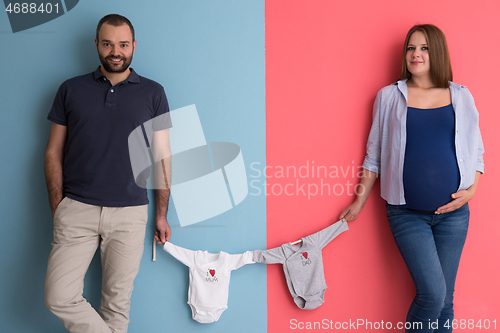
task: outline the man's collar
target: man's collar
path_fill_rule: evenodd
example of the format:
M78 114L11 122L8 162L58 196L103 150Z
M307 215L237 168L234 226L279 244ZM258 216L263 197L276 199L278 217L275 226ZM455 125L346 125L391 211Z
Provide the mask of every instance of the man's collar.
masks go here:
M130 74L128 78L125 80L131 83L138 83L140 82L140 78L138 74L132 69L134 68L130 68L131 73Z
M131 68L130 69L130 74L127 79L123 80L130 83L140 83L140 78L138 74ZM94 80L97 80L101 78L102 77L106 77L101 73L100 68L100 66L98 66L98 67L93 73Z
M100 78L105 76L100 72L100 66L98 66L96 70L93 73L94 80L98 81L97 80Z

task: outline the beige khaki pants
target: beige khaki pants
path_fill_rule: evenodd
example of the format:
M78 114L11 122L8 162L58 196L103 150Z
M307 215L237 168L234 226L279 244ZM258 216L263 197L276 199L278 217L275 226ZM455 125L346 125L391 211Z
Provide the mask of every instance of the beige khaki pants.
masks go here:
M48 309L56 315L71 333L118 333L127 332L129 319L130 299L133 287L133 282L138 272L144 246L145 230L147 222L147 205L126 207L102 207L87 204L65 197L56 209L54 216L54 234L45 283L45 302ZM98 314L83 297L84 277L99 243L101 247L102 279L102 297Z

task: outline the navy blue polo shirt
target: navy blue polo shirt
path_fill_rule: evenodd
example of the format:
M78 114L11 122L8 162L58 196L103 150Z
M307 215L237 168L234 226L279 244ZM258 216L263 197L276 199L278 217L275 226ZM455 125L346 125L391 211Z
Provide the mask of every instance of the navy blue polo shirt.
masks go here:
M95 72L67 80L59 88L52 107L47 118L54 123L67 126L68 134L64 152L63 173L63 195L81 202L94 205L110 207L121 207L149 204L146 189L137 186L133 176L128 147L128 137L133 130L147 121L162 114L169 112L168 102L163 87L156 82L140 76L133 69L127 79L113 86L98 68ZM171 127L170 117L163 117L166 119L157 130L165 129Z

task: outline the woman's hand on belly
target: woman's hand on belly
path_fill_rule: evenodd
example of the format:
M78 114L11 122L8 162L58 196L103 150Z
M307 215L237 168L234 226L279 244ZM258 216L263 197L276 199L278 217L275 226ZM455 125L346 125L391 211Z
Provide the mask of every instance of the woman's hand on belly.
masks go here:
M438 208L435 213L440 214L450 212L459 208L469 201L474 197L478 184L481 173L482 172L476 171L475 179L474 184L470 186L467 190L461 190L451 195L452 199L449 203Z
M451 197L454 199L447 204L438 208L435 213L436 214L440 214L450 212L455 210L459 208L469 201L473 198L474 194L469 192L469 190L462 190L452 194Z

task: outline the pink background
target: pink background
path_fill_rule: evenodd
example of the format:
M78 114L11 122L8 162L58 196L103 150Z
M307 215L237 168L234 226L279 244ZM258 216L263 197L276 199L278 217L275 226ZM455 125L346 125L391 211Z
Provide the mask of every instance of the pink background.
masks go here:
M431 23L440 27L447 36L454 74L454 82L468 86L475 99L485 148L485 173L481 178L476 196L470 203L471 215L469 232L457 278L455 297L455 318L476 321L487 319L500 321L500 308L498 304L500 272L498 238L500 227L496 212L499 160L497 152L500 141L498 107L498 88L493 80L499 75L500 1L412 1L390 0L366 1L300 0L267 0L266 5L266 96L267 146L268 184L267 217L268 249L316 232L336 221L339 214L355 198L347 194L307 196L296 192L296 178L275 178L278 167L313 165L349 169L348 177L322 179L326 183L347 189L346 182L357 183L357 178L352 176L352 168L362 164L371 120L372 105L378 89L397 80L401 64L402 46L407 30L416 23ZM316 310L306 311L297 308L288 292L281 265L268 265L268 333L292 331L289 321L312 322L326 319L340 322L359 319L397 323L404 320L414 293L412 281L392 238L385 215L385 209L378 181L360 217L349 225L350 229L330 243L323 251L327 289L324 304ZM320 178L298 178L300 183L321 185ZM288 184L292 184L288 195L279 192ZM466 329L471 332L484 330Z

